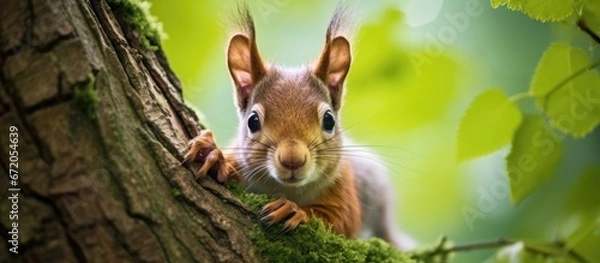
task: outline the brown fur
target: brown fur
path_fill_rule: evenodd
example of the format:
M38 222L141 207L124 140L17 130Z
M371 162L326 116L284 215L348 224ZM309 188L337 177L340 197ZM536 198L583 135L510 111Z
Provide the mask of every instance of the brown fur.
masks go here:
M312 204L304 208L304 210L322 219L327 224L331 224L335 232L342 234L348 237L356 237L362 226L360 205L356 189L353 171L350 163L344 160L340 172L340 177L329 188L325 190L327 194L321 196Z

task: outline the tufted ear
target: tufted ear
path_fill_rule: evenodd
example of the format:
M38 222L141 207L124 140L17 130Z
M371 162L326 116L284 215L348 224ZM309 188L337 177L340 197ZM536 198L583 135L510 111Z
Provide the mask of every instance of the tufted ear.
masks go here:
M230 41L227 53L228 67L236 89L236 95L237 105L240 110L247 110L250 95L254 86L266 75L266 69L261 59L255 42L246 36L239 34L233 37Z
M326 84L329 89L332 102L332 106L337 112L341 105L344 81L348 73L351 62L351 50L349 41L344 37L338 36L326 44L317 63L315 68L313 70L314 74L322 80Z

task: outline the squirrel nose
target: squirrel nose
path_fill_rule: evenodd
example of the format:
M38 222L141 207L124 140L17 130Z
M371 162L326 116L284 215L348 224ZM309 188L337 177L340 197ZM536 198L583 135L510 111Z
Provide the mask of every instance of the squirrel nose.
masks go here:
M282 166L283 166L287 169L292 170L298 169L304 165L306 161L306 157L305 156L299 157L301 156L283 156L279 155L279 160Z
M278 152L277 157L280 164L285 168L290 170L294 170L299 168L303 166L306 162L307 157L305 150L299 142L295 140L289 140L285 143L283 143L277 151Z

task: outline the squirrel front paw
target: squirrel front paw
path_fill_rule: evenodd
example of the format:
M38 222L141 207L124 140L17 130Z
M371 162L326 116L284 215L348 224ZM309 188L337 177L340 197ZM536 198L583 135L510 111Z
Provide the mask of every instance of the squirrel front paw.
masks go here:
M184 157L184 163L189 162L200 162L202 165L198 171L198 177L204 177L213 169L217 169L217 181L222 183L226 182L230 174L234 169L229 165L224 157L222 152L216 145L213 134L210 130L202 130L200 134L191 140L188 145L186 153Z
M266 221L269 226L276 224L286 218L290 218L285 221L283 228L283 231L286 232L294 229L301 223L308 223L309 218L306 212L295 203L286 199L282 197L276 200L265 205L262 210L262 216L261 220Z

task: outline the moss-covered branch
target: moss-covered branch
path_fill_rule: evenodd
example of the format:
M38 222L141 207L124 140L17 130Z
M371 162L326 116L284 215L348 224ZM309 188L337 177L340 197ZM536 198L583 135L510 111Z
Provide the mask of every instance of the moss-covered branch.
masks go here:
M301 225L292 232L284 233L280 224L268 228L266 224L258 223L250 230L250 236L256 246L257 250L266 262L288 262L292 263L315 262L390 262L415 262L411 258L383 240L376 238L365 240L354 239L350 240L340 235L334 233L329 229L317 218L313 218L308 224ZM237 184L231 184L227 187L257 214L262 206L273 199L268 196L250 193Z

